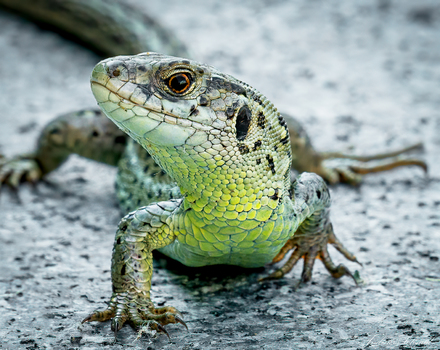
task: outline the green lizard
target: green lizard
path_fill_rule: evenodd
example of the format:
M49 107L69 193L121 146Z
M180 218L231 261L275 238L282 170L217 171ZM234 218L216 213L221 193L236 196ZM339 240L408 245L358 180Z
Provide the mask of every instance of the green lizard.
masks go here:
M327 168L322 161L328 157L366 160L395 156L412 148L389 154L363 158L334 153L325 155L315 152L304 131L296 121L287 118L289 125L272 104L261 94L246 84L209 66L189 60L155 53L147 53L134 56L120 56L100 62L92 73L92 91L108 119L99 111L81 111L62 116L46 126L40 138L36 152L27 156L0 160L0 181L15 186L23 179L35 181L56 168L73 153L118 166L117 194L122 210L130 213L121 220L116 234L112 263L113 295L107 310L89 315L83 322L112 320L112 328L116 333L126 321L138 328L148 323L151 328L167 333L163 325L171 323L184 323L178 311L172 307L155 308L150 298L152 271L152 251L156 249L188 266L228 264L250 267L263 266L272 261L279 261L291 250L291 255L285 264L268 278L279 278L292 269L300 258L304 256L303 282L310 280L315 259L319 257L333 277L353 276L344 265L335 266L328 254L327 245L332 243L348 260L357 261L335 236L329 219L330 195L322 176L331 183L341 181L358 182L361 174L411 164L426 168L424 163L415 159L394 160L380 167ZM291 166L300 171L307 171L291 181Z

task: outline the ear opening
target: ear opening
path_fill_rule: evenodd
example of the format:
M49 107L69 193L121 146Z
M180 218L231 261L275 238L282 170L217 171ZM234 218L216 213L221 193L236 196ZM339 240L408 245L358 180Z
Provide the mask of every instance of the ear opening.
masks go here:
M247 105L246 105L242 107L241 107L237 114L236 121L236 134L237 140L242 141L245 139L248 133L251 120L252 116L252 114Z

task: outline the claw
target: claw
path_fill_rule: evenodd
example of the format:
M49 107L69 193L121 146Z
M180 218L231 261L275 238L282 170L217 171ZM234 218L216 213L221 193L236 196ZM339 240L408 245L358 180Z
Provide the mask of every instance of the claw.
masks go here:
M13 172L11 173L8 179L8 184L13 188L17 189L19 185L24 172L23 170L19 170L21 171Z
M364 280L361 277L358 270L355 270L355 271L352 277L354 278L352 279L354 279L357 286L360 286L364 284Z
M256 281L261 282L268 281L270 280L281 279L285 274L282 269L279 269L273 272L269 275L265 277L260 278Z
M111 330L114 332L115 336L116 337L119 330L122 329L123 325L127 320L126 316L125 318L121 317L115 316L112 321L111 324Z
M341 264L337 266L337 272L338 276L336 276L332 274L334 278L339 278L345 275L351 277L355 283L357 287L361 286L363 283L363 281L359 274L360 273L356 270L354 274L350 273L352 272L342 264Z
M96 321L106 321L112 318L115 314L114 309L113 310L111 303L109 307L109 308L104 311L96 311L90 314L85 318L83 319L81 323L83 324L87 322Z
M158 330L162 332L168 337L169 341L171 341L171 340L170 336L168 332L165 328L164 326L163 326L159 323L155 321L154 322L156 323L154 323L158 329Z
M188 332L189 330L186 324L181 317L177 316L175 316L176 321L181 324L185 327Z
M310 281L312 276L312 273L315 261L319 252L319 246L316 245L311 247L310 248L304 257L304 263L303 270L301 278L301 281L305 283Z
M37 183L42 176L42 174L41 170L37 170L35 169L28 172L25 177L26 181L34 184Z
M92 319L93 314L91 314L89 315L82 320L81 323L82 324L87 323L85 322L90 322Z
M358 286L358 282L357 281L354 277L352 273L342 264L340 264L337 266L338 272L339 270L341 274L341 278L344 275L346 275L352 278L357 286Z
M352 261L354 262L361 266L362 268L363 266L363 265L360 261L359 262L355 256L355 259Z
M304 282L303 282L301 278L295 285L293 289L294 292L296 292L301 286Z
M354 281L358 287L362 281L360 277L358 272L353 275L347 267L342 264L335 266L331 259L326 246L324 246L320 251L319 255L324 265L331 275L335 278L339 278L345 275L350 276ZM356 262L359 264L361 263L350 253L346 249L337 239L332 231L329 237L329 244L332 241L337 241L339 246L341 249L336 248L347 258L352 261ZM333 245L336 243L332 243Z

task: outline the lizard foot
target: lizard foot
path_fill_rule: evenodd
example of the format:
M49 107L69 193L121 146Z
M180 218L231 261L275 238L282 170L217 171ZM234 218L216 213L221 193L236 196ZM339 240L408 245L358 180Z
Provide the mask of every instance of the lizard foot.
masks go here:
M157 308L154 305L149 299L142 295L134 295L130 293L114 293L106 310L102 311L96 311L85 318L81 323L95 321L104 322L102 321L112 320L111 325L111 329L115 332L115 338L118 332L127 321L133 328L141 333L144 327L166 334L170 338L164 326L171 323L179 323L188 328L182 317L181 313L173 307L168 306Z
M322 160L328 160L332 159L337 160L339 164L326 166L322 166L318 173L327 181L331 184L334 184L342 182L357 186L362 180L362 176L366 174L390 170L398 167L414 165L423 169L426 174L428 172L427 164L422 160L414 158L398 157L401 155L408 152L419 149L420 149L424 146L420 143L392 152L367 156L359 156L340 153L321 153L320 155ZM385 159L390 159L380 164L372 166L366 164L367 162L381 160ZM343 159L348 160L347 164L340 164ZM350 161L357 161L357 164L350 164Z
M42 178L43 174L40 167L36 161L30 156L22 156L11 158L6 158L0 155L0 189L2 184L6 184L10 186L15 189L18 188L19 184L24 181L32 183L36 183L38 181Z
M289 239L272 262L273 263L281 261L289 251L293 251L287 262L282 267L266 277L259 280L261 281L281 278L293 268L302 256L304 259L304 265L300 283L310 281L315 261L317 258L321 260L328 271L335 278L339 278L345 275L350 276L358 286L362 281L356 273L352 274L348 268L342 264L336 266L331 259L327 249L327 245L331 244L349 260L359 263L354 255L345 248L335 235L333 231L332 225L329 225L322 235L306 236L308 235L295 234L293 238Z

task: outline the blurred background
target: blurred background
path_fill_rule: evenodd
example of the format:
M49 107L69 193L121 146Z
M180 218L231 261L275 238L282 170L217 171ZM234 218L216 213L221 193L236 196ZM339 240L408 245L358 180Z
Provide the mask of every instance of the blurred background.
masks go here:
M190 49L192 58L214 66L248 83L266 95L279 109L296 117L306 128L316 148L323 151L335 150L366 154L397 149L423 140L425 149L420 155L429 163L429 178L418 169L409 168L368 176L359 188L332 186L334 227L339 237L364 265L360 272L368 285L355 289L351 280L333 281L318 261L312 283L293 292L300 273L299 266L283 280L262 285L255 282L261 271L218 278L206 271L198 275L171 272L158 263L153 289L154 301L174 305L182 311L192 333L169 326L174 344L161 337L151 343L147 338L133 343L135 335L127 328L121 334L121 343L113 346L109 325L86 325L81 333L77 329L78 322L95 308L102 307L110 294L109 268L114 231L120 215L115 205L113 186L114 169L75 157L48 178L51 183L38 185L38 193L25 185L20 191L21 204L17 203L10 191L4 191L0 197L0 343L4 349L38 348L101 347L153 347L193 349L291 349L328 348L342 349L371 348L438 348L440 333L438 292L440 277L440 36L440 2L433 0L341 0L335 1L313 0L278 1L260 0L230 1L129 0L132 4L169 29ZM86 49L15 15L0 11L0 153L10 156L31 150L43 125L59 114L95 105L89 86L89 74L100 57ZM336 262L342 262L343 258L330 251Z

